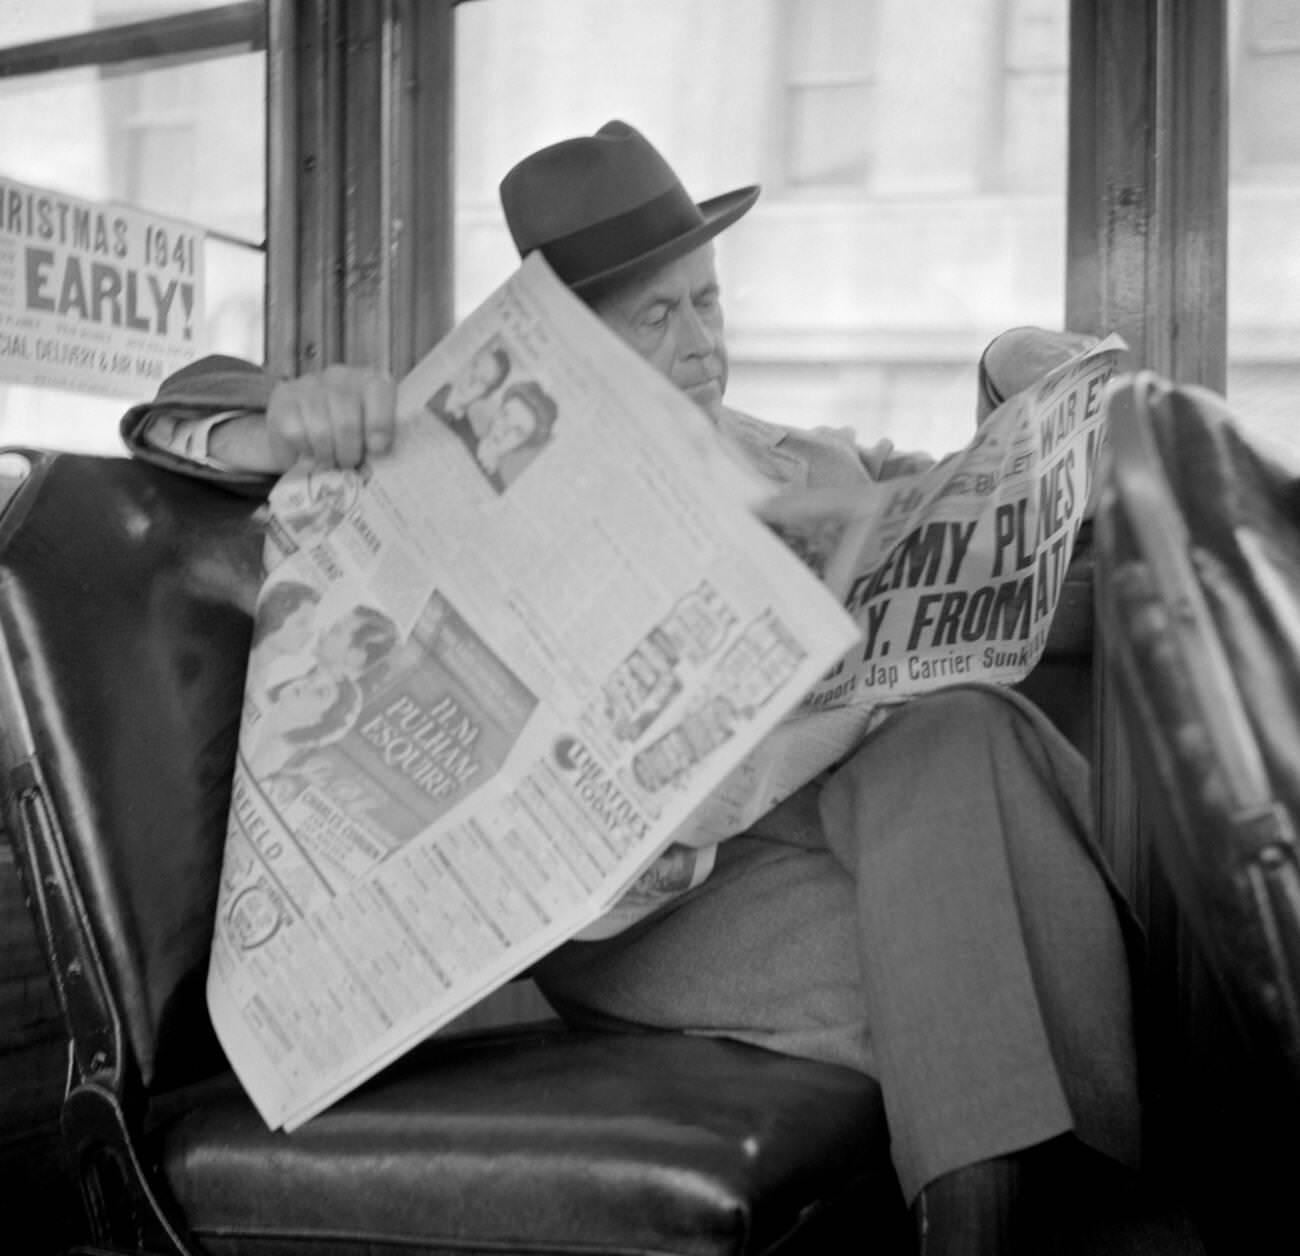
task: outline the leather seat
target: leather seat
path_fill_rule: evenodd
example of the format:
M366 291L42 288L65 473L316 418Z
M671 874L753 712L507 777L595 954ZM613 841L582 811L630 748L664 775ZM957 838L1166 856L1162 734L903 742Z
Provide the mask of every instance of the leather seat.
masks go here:
M256 1250L273 1238L293 1239L293 1251L340 1251L341 1235L371 1251L437 1242L474 1251L720 1252L777 1250L794 1229L810 1224L809 1207L828 1210L873 1199L893 1204L878 1091L849 1074L731 1044L668 1034L579 1033L545 1025L432 1045L289 1136L268 1132L229 1075L155 1104L156 1153L191 1231L212 1251ZM888 1234L893 1212L883 1210L877 1226Z
M909 1250L907 1216L890 1163L879 1087L862 1075L719 1040L657 1033L586 1034L552 1023L460 1037L437 1037L291 1135L268 1132L226 1065L208 1022L203 995L261 549L255 502L135 461L28 451L31 469L0 516L0 796L69 1029L74 1065L62 1123L95 1242L123 1251L372 1256L382 1253L770 1253L858 1251L869 1234L882 1252Z

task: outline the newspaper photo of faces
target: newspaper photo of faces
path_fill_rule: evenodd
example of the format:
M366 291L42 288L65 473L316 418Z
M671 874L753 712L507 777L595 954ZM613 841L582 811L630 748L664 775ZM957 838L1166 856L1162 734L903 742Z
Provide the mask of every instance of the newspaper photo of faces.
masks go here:
M267 519L265 562L268 570L273 570L280 562L299 551L311 551L323 555L325 542L333 542L346 550L366 553L371 547L371 538L356 525L360 515L356 509L361 491L373 475L369 464L356 469L309 469L304 474L292 473L281 482L280 508Z
M309 786L317 794L309 813L296 819L298 839L311 843L327 811L346 813L352 846L343 862L353 868L370 863L362 848L381 856L403 845L501 769L538 700L437 590L404 641L392 619L372 605L333 602L330 612L322 615L323 594L305 581L282 578L269 583L260 600L249 663L250 685L241 747L250 775L282 817L297 815L293 804ZM337 863L342 845L334 842L330 851L314 849L320 863Z
M503 494L550 442L557 418L557 406L553 397L534 379L518 376L505 338L495 334L478 349L461 371L427 400L425 409L447 426L464 444L480 473L496 493Z

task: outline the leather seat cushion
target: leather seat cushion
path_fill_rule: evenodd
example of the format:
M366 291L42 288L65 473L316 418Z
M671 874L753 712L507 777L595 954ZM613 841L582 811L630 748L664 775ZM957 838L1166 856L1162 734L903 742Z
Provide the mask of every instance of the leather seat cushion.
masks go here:
M211 1253L262 1253L505 1252L730 1253L767 1251L827 1209L850 1206L858 1235L874 1212L888 1226L903 1207L890 1164L880 1090L872 1080L846 1069L783 1057L737 1043L671 1034L580 1033L550 1024L468 1038L435 1040L292 1134L268 1131L230 1074L156 1101L151 1122L163 1171L193 1232Z

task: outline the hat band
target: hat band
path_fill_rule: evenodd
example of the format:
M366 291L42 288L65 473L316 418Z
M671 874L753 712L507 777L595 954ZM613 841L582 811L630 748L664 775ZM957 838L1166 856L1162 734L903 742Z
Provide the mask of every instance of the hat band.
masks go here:
M641 205L539 245L549 264L566 284L576 284L632 261L703 225L705 217L680 187L673 187Z

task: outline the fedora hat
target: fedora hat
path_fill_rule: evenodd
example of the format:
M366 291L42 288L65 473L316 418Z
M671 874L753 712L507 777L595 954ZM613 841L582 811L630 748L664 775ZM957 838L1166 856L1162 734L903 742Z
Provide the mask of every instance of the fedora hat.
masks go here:
M663 156L634 127L617 120L608 122L594 134L553 143L523 159L507 173L499 187L507 225L521 257L539 249L559 278L577 294L589 297L687 254L739 219L756 201L760 188L750 185L696 204Z

